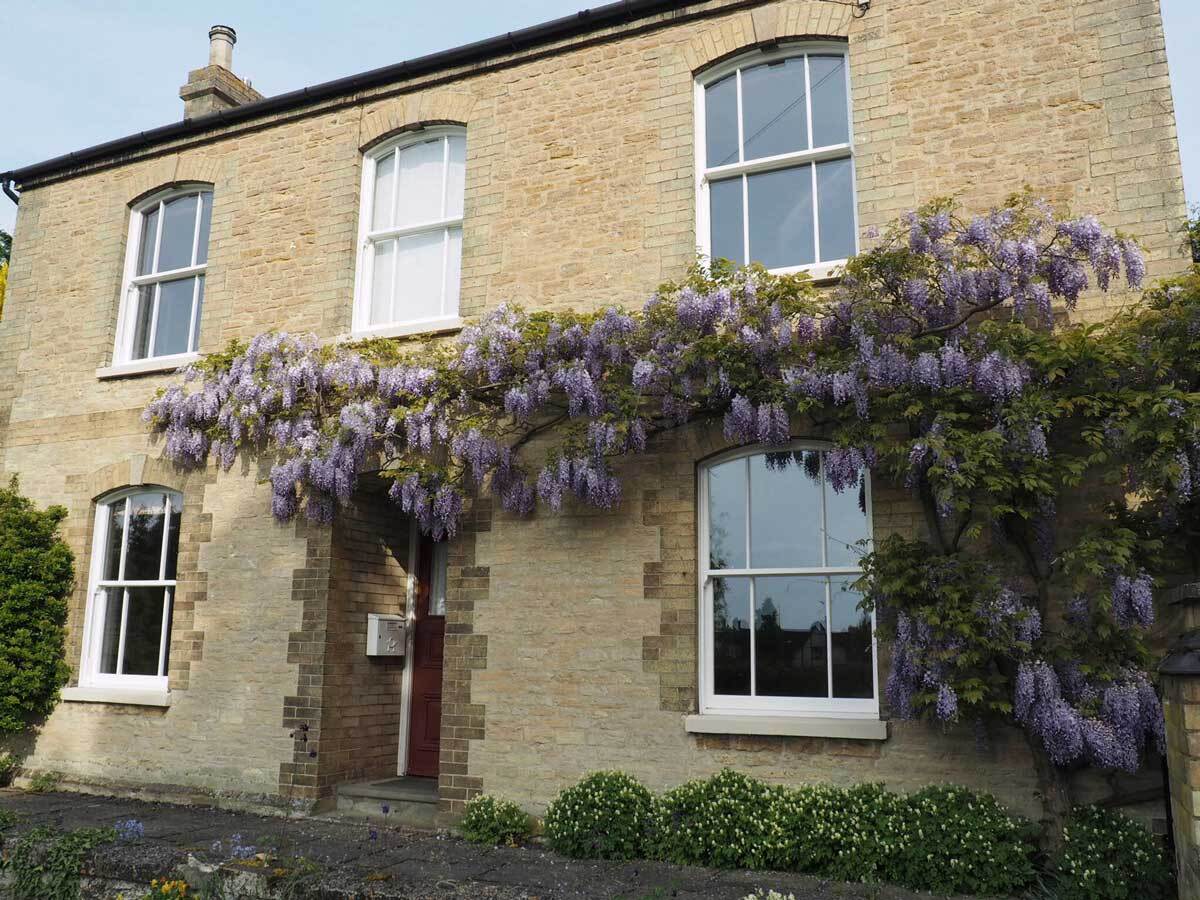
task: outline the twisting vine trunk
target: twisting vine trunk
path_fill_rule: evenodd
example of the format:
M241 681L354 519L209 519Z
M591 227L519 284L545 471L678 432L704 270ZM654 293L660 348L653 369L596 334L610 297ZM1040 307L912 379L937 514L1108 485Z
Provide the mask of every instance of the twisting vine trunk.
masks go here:
M1038 739L1026 731L1026 739L1034 761L1043 813L1042 817L1041 848L1049 855L1053 855L1062 848L1064 831L1073 803L1068 772L1055 765Z

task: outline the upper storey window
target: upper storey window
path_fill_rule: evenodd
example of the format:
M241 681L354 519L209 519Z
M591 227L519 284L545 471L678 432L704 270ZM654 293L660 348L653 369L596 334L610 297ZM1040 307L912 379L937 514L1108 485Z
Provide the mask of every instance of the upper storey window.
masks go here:
M135 208L131 220L115 360L119 364L143 360L182 357L197 351L204 291L212 207L212 191L204 187L192 187L160 194Z
M355 333L410 333L457 325L462 251L466 145L466 135L462 129L426 130L389 143L370 153L365 160L360 226L360 255L354 323Z
M809 271L819 277L855 253L857 236L847 57L843 46L831 45L754 53L708 73L697 82L698 162L698 239L704 254L738 263L759 262L775 272Z

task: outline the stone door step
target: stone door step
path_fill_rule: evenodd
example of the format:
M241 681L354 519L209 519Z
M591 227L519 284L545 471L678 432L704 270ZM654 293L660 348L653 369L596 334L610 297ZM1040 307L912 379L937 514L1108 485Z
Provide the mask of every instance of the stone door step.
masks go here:
M336 792L336 813L341 816L383 823L392 823L418 828L435 828L438 823L438 790L436 778L396 777L374 781L338 785Z

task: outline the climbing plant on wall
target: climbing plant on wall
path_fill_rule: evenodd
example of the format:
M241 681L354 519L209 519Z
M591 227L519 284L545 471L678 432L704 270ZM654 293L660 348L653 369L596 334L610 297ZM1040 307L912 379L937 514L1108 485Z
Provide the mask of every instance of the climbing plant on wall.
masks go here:
M866 595L895 654L886 692L894 715L985 726L996 718L1023 726L1038 764L1049 819L1058 829L1070 806L1066 771L1081 764L1133 770L1162 738L1162 716L1147 676L1144 635L1153 614L1146 566L1156 541L1119 509L1126 469L1111 438L1129 403L1141 400L1145 382L1127 379L1122 367L1135 364L1126 320L1108 327L1069 324L1067 315L1090 286L1107 291L1118 277L1137 288L1146 271L1135 243L1105 231L1093 217L1057 219L1045 204L1020 195L987 215L963 219L950 202L935 202L899 222L847 266L838 286L821 293L804 276L781 276L714 263L659 289L640 311L534 312L503 306L464 330L457 341L409 350L394 341L324 346L311 337L269 333L205 359L150 403L145 418L165 439L165 455L186 466L231 465L240 453L270 454L274 515L328 522L351 497L361 471L378 470L391 482L391 498L437 539L455 533L467 496L486 492L516 515L557 509L568 499L607 509L621 500L621 458L650 451L661 434L696 422L719 421L729 442L784 446L797 430L827 438L826 473L836 491L860 491L869 474L913 493L925 513L922 537L883 539L864 560Z

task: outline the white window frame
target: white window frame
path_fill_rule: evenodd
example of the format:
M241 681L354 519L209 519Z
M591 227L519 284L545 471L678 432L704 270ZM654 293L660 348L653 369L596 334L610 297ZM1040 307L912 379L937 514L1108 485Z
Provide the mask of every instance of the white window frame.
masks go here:
M360 196L355 291L352 322L352 337L386 337L454 329L462 325L457 304L452 310L446 308L445 276L449 260L449 246L448 233L451 228L463 228L464 216L446 216L449 162L449 141L443 139L454 136L467 137L467 128L460 126L437 126L404 133L373 148L364 155ZM438 231L448 235L443 240L442 310L439 316L416 319L399 319L393 322L370 324L375 254L371 251L374 243L412 235ZM377 167L380 160L390 155L398 155L393 185L392 202L394 209L399 183L398 153L410 146L443 138L442 193L442 218L413 225L373 230L375 181ZM461 304L461 272L460 268L460 300Z
M743 253L747 263L751 261L748 251L749 237L748 193L746 176L811 164L814 238L817 262L769 270L777 275L806 272L815 279L831 278L849 259L820 261L820 233L819 200L816 177L816 163L838 159L850 159L855 254L860 245L852 90L848 45L840 42L803 42L784 45L770 50L756 50L738 56L700 74L694 81L696 201L696 230L698 252L706 259L711 258L710 182L742 176ZM741 69L807 55L840 55L845 59L848 139L845 143L775 155L742 162ZM708 86L733 73L737 73L739 162L708 168L706 158L707 145L705 91ZM809 97L808 132L812 136L811 101ZM809 65L806 58L805 77L808 82Z
M141 485L120 490L105 497L96 504L83 641L80 665L79 686L83 688L121 688L139 692L165 694L168 689L167 652L170 644L172 615L177 599L178 580L165 578L167 548L171 533L170 516L177 506L182 513L183 497L178 491L156 485ZM101 673L99 669L107 610L104 593L112 589L124 590L131 587L158 587L164 591L164 604L159 656L159 676L121 674L125 637L124 619L128 611L128 597L122 603L122 624L119 640L117 673ZM160 559L159 579L131 581L121 579L108 580L103 577L110 522L109 510L113 505L124 503L127 524L132 496L147 494L163 494L171 505L166 511ZM121 546L122 557L127 551L128 525ZM165 595L169 590L169 602Z
M878 719L880 714L878 649L875 614L871 613L873 698L803 698L721 695L715 693L715 640L713 620L713 577L740 576L826 576L826 652L827 684L831 692L833 683L832 664L831 594L835 577L862 575L862 568L857 566L830 566L779 568L712 569L709 565L709 505L708 470L720 464L774 452L809 451L829 451L831 444L799 440L783 447L757 445L735 449L704 460L697 468L699 554L698 558L700 623L699 630L699 691L701 715L776 717L819 717L833 719ZM865 487L866 515L868 526L868 553L873 527L870 478ZM820 534L823 560L826 554L824 493L822 489ZM751 647L754 643L753 617L751 617ZM825 480L823 455L820 479ZM747 542L751 538L747 516ZM751 579L751 603L755 602ZM754 666L752 649L751 672L753 678Z
M205 262L168 271L138 276L137 269L143 220L151 210L159 209L158 231L156 236L155 261L151 268L156 268L164 217L162 208L165 203L182 196L208 193L212 204L215 200L213 186L205 183L189 183L154 194L135 205L130 215L113 359L114 368L149 371L181 366L199 357L199 333L196 318L200 313L199 292L200 278L196 277L193 290L192 315L189 324L189 348L186 352L133 359L133 342L135 338L139 287L206 274L208 255ZM197 259L201 216L198 208L194 226L192 260ZM157 322L157 292L148 345L152 352ZM209 241L211 237L211 217Z

